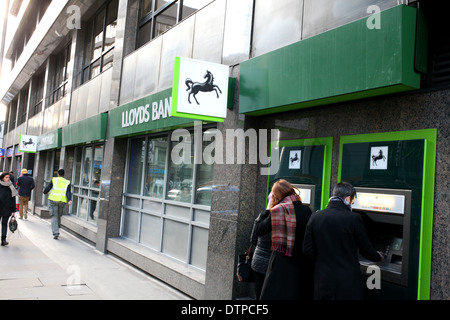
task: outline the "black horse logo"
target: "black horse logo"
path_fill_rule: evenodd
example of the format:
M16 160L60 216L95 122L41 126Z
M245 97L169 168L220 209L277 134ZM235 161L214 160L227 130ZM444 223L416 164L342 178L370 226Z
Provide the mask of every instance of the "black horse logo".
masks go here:
M372 164L375 166L377 166L377 161L380 160L386 161L386 157L383 154L382 150L380 148L379 153L377 156L373 155L372 156Z
M295 153L294 157L290 157L291 164L292 164L297 161L299 160L298 155L299 154Z
M35 144L35 142L31 139L33 138L29 138L29 141L22 141L23 146L26 147L28 145L30 145L34 146Z
M191 103L190 98L192 94L194 98L198 105L200 105L200 104L196 98L196 94L200 92L210 92L215 91L218 99L219 97L219 91L222 95L222 92L218 86L213 84L214 79L213 75L208 69L203 77L207 80L203 83L194 82L189 78L187 78L185 82L187 89L186 91L190 91L188 95L188 102Z

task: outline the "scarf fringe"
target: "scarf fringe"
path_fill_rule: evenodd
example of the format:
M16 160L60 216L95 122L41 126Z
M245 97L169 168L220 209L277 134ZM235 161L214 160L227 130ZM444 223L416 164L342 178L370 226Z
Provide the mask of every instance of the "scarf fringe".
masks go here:
M272 251L274 251L282 253L286 255L287 256L292 257L293 252L293 248L291 247L287 247L287 245L275 244L273 244L271 248Z

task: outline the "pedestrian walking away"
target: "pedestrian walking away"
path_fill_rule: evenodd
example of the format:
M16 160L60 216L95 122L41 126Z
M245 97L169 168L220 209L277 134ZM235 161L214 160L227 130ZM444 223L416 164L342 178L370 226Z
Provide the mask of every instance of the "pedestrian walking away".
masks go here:
M61 221L61 217L63 213L64 208L66 204L70 205L72 204L71 197L71 186L70 181L64 178L64 169L58 169L58 177L53 177L49 185L44 189L44 194L50 193L48 198L49 202L49 209L51 217L51 226L53 237L56 241L60 235L59 230Z
M8 221L11 216L15 214L16 208L15 198L17 195L17 191L10 180L10 174L7 172L0 174L0 216L2 228L1 235L1 246L5 246L9 244L6 240L8 227Z
M12 182L13 187L17 189L17 186L15 180L14 173L15 172L11 171L9 173L11 184Z
M314 271L312 259L302 253L303 242L306 226L311 215L311 211L309 207L303 205L301 199L296 190L288 181L282 179L275 182L270 193L267 208L264 213L259 216L255 224L255 231L258 236L262 236L267 233L271 234L271 247L272 251L269 262L266 275L261 293L261 300L313 300L313 273Z
M351 207L356 198L356 190L350 183L342 182L337 184L333 190L333 194L326 209L313 213L307 225L303 246L304 253L313 257L315 261L314 282L314 298L318 300L362 300L364 296L364 290L363 277L361 273L358 252L371 261L377 262L385 260L383 254L374 249L368 237L360 214L352 212Z
M28 209L28 203L30 199L32 190L35 188L35 183L33 178L28 174L28 170L24 168L21 172L21 176L17 179L17 185L19 188L19 218L22 219L24 218L27 219Z

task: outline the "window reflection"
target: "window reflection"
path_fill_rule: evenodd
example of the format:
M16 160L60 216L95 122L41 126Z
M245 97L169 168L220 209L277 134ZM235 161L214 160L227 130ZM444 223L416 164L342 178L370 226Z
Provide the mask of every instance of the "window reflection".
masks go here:
M153 1L151 0L141 0L141 17L142 17L148 14L152 9L152 5Z
M163 192L164 188L164 176L166 159L167 151L167 137L162 138L158 138L150 139L148 144L147 161L147 169L145 181L144 192L146 196L158 198L163 198L164 196Z
M127 188L126 192L133 194L140 195L141 187L141 183L143 174L143 170L145 155L145 138L131 140L130 147L130 155L128 177L128 181Z
M102 169L104 153L104 145L89 145L91 146L77 147L75 151L73 174L72 178L74 187L73 190L73 204L71 208L71 214L79 218L95 224L98 218L101 181L102 177Z
M178 6L176 3L171 5L166 9L162 12L156 16L155 33L155 37L165 32L171 28L171 27L177 23L177 14Z
M182 20L213 1L214 0L186 0L182 1L176 0L140 0L140 18L138 22L138 38L137 47L140 47L152 39L163 33ZM154 3L154 10L152 10L153 1ZM182 4L182 8L178 7Z
M89 181L91 172L92 154L92 147L87 147L85 150L85 152L83 162L83 167L82 182L82 186L89 186Z
M98 75L112 66L113 56L113 49L115 45L118 8L119 0L111 0L91 20L87 22L85 29L84 50L84 54L83 69L81 75L83 83Z
M211 206L211 201L213 185L213 163L212 159L203 159L202 164L197 165L197 175L196 186L197 186L195 198L195 203L198 204ZM211 156L214 158L215 154L215 142L214 138L217 132L217 129L210 129L205 131L203 135L204 137L202 145L202 153L206 156ZM206 153L204 154L205 149L209 145L208 150L214 150L211 154Z
M179 143L175 142L172 144L171 155L173 154L174 148L177 148L175 152L183 161L178 164L172 160L169 164L169 178L167 182L168 188L167 199L182 202L191 202L191 196L193 176L193 163L194 149L193 136L192 134L180 136ZM171 140L176 140L173 136ZM186 141L189 136L190 141Z

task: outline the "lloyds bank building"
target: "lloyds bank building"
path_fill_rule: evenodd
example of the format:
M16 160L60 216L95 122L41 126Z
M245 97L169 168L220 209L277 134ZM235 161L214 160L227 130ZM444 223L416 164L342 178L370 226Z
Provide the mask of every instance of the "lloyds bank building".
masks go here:
M252 296L252 285L236 281L237 255L247 250L254 219L265 207L269 188L276 179L287 179L299 189L303 202L314 211L326 208L334 184L346 180L356 187L359 198L353 209L361 214L373 246L388 257L380 267L382 289L366 291L366 299L444 300L450 298L449 204L450 140L450 41L445 10L427 1L365 0L6 0L1 3L5 10L2 41L0 97L6 113L0 169L17 172L27 167L38 187L33 191L30 210L43 218L48 217L47 197L42 190L61 167L72 184L73 202L62 219L62 225L101 252L114 255L196 299L233 299ZM361 258L362 277L370 263ZM178 154L183 161L174 161L173 156Z

